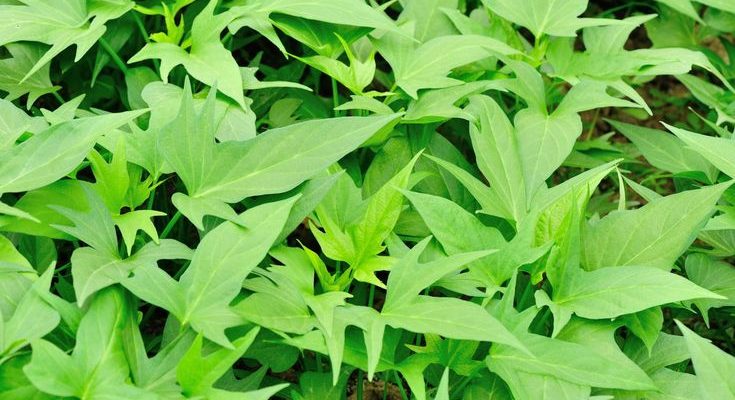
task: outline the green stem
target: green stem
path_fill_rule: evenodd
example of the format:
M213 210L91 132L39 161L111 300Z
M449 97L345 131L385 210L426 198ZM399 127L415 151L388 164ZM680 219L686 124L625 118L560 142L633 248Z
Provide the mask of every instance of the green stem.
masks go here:
M321 354L317 353L315 353L315 359L317 372L321 373L323 369L322 368L322 359Z
M55 91L51 93L58 102L62 105L65 103L64 99L58 94L59 93Z
M375 290L375 286L371 284L370 286L368 300L368 307L373 307L374 301Z
M364 374L362 370L359 370L358 373L356 385L356 399L363 399L363 382L364 378L363 374Z
M118 67L123 73L127 73L128 69L126 65L116 52L111 46L107 40L101 37L99 41L100 46L109 54L112 60Z
M320 93L320 81L321 73L319 70L312 68L311 70L313 74L314 84L314 93Z
M187 261L181 266L174 275L174 279L178 281L180 277L181 277L188 267L190 263L190 261Z
M148 199L147 205L146 209L150 210L153 208L153 204L155 199L155 190L152 190Z
M135 13L132 13L134 19L137 27L138 27L141 34L146 42L150 41L149 35L146 29L142 20L138 14L139 13L133 12Z
M137 13L133 13L133 16L138 27L146 43L150 43L151 39L149 34L144 25L143 21ZM156 70L160 70L160 59L153 59L152 61L156 69Z
M404 389L402 381L399 376L397 371L394 370L393 373L395 381L400 391L402 400L407 400L409 399Z
M165 227L159 237L162 239L166 238L179 220L181 218L182 214L178 210Z
M333 108L335 108L339 106L339 98L337 82L334 78L331 78L332 97L333 103ZM341 114L338 110L334 110L334 116L337 117Z
M335 276L340 274L341 272L341 266L342 262L340 261L336 261L335 265L335 269L336 271Z
M533 285L530 280L529 280L520 298L517 303L518 310L523 310L526 308L526 304L531 302L533 296L535 291Z
M455 388L451 389L453 393L462 393L465 387L474 378L476 374L472 374L464 377Z
M384 376L383 392L382 396L382 400L387 400L388 388L388 384L389 374L386 372Z
M596 124L598 120L600 112L600 108L596 108L594 115L589 128L585 136L585 140L590 140L595 129Z
M233 37L233 35L229 32L228 31L222 40L222 42L223 44L227 50L232 51Z
M61 272L71 267L71 263L67 263L63 265L55 270L56 273Z

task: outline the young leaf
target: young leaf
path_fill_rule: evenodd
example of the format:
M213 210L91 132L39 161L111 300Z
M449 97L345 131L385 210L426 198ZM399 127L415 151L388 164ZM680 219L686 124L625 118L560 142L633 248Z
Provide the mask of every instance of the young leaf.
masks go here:
M191 47L188 52L174 43L148 43L127 62L133 63L149 59L161 59L161 76L166 83L171 70L178 65L183 65L187 72L196 79L211 86L216 85L220 91L232 99L243 108L247 108L243 92L243 84L238 65L232 55L220 41L220 34L235 17L232 13L226 12L214 15L218 0L209 0L206 6L195 18L192 24L191 39Z

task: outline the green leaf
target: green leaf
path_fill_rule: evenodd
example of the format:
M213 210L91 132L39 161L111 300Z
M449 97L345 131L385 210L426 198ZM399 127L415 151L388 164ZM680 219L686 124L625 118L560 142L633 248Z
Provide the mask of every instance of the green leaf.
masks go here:
M729 399L735 399L735 382L732 378L735 373L735 357L726 353L692 331L679 321L675 320L685 339L690 352L695 371L697 376L701 395L706 398Z
M439 158L427 155L427 157L449 172L455 178L467 189L482 207L481 212L491 215L510 219L511 217L503 212L498 205L501 202L496 193L492 191L480 180L464 169L452 163Z
M648 161L657 168L674 173L679 173L693 171L703 171L714 183L716 176L716 171L711 163L704 157L695 152L682 141L661 131L615 121L607 121L616 129L632 141Z
M109 211L98 194L94 190L91 184L83 183L81 185L86 203L86 209L82 210L78 210L56 206L52 206L57 212L65 217L73 224L72 226L62 225L54 225L53 227L70 235L86 243L99 252L108 256L118 258L118 242L113 221Z
M724 191L729 187L731 183L727 183L684 192L657 199L636 210L614 211L595 223L589 224L583 232L581 264L585 269L592 270L612 266L635 265L649 266L667 270L672 269L675 261L688 247L714 211L714 206Z
M233 34L243 27L247 26L255 30L273 43L285 54L285 48L272 25L271 14L275 13L335 24L381 29L391 31L396 29L393 21L380 12L361 1L355 0L333 0L328 5L318 0L310 0L295 2L288 0L257 0L244 3L236 3L230 10L234 17L233 21L229 25L229 29Z
M42 339L32 342L32 357L30 363L24 367L25 374L34 385L44 392L58 396L73 396L81 398L120 398L131 397L145 399L155 398L128 382L128 364L122 348L120 332L129 309L123 294L120 290L107 289L96 296L84 316L78 331L74 350L70 356L51 343Z
M214 103L214 119L213 134L220 141L236 140L237 141L250 139L256 136L255 115L249 107L242 108L234 102L221 96L215 96ZM155 135L158 130L178 117L182 103L189 100L184 99L185 90L173 84L155 81L145 85L140 94L142 99L151 110L148 132ZM202 93L197 93L193 99L193 107L195 112L202 113L206 106L211 106L209 96L204 97ZM139 152L145 149L138 146ZM127 144L135 146L137 142Z
M514 369L503 362L498 362L493 364L493 371L502 378L509 387L515 398L520 398L571 400L585 398L589 398L591 390L590 386L576 384L547 374L528 373L521 370Z
M448 199L421 193L405 191L402 193L409 199L431 231L434 236L441 244L447 254L452 255L465 252L476 251L494 250L503 247L506 243L501 233L497 229L483 225L476 216L463 209Z
M79 107L86 97L84 94L76 97L62 104L53 111L48 110L44 108L40 108L44 118L49 124L54 125L70 121L76 117L77 112L79 112Z
M418 99L410 102L403 120L404 123L424 123L437 122L455 118L459 118L472 120L473 116L455 105L460 102L466 97L480 93L490 89L501 89L502 85L497 81L476 81L441 89L436 89L422 92Z
M183 392L188 396L202 396L207 397L214 388L212 387L218 379L222 377L245 352L250 347L259 331L256 326L233 342L234 349L221 348L204 356L202 354L202 337L198 335L190 348L177 365L176 375Z
M162 149L162 159L168 164L184 183L189 193L195 193L205 184L209 170L214 160L215 139L214 134L214 103L215 91L210 92L205 105L200 113L195 113L190 85L188 81L184 84L184 91L182 95L177 116L162 128L158 136L158 147Z
M0 215L6 215L16 217L19 219L24 219L31 222L40 223L40 221L32 215L22 210L8 205L4 203L0 202Z
M54 228L50 225L70 225L70 220L59 213L52 208L55 206L83 211L87 207L85 193L83 185L80 181L68 179L62 179L42 188L26 192L21 199L14 204L14 209L28 213L40 222L36 222L31 219L8 219L8 217L0 216L0 224L3 230L60 239L72 240L73 236L69 235Z
M679 12L693 19L697 20L697 22L703 22L697 11L694 7L693 3L689 0L656 0L656 1L674 9Z
M669 125L663 124L680 139L691 149L698 153L703 157L714 165L718 169L731 177L735 176L735 162L732 157L732 151L735 151L735 142L724 138L719 138L707 136L695 133Z
M381 315L386 324L416 332L439 334L445 337L458 339L490 341L508 344L522 348L514 337L494 318L477 304L453 298L438 298L418 295L420 291L433 283L443 276L457 271L465 265L488 254L487 251L461 254L422 264L418 263L418 258L429 243L427 238L412 249L396 263L389 276L387 287L388 291Z
M725 297L725 299L703 299L694 301L702 315L706 323L709 324L709 311L711 308L729 306L735 305L735 268L730 264L723 261L718 261L706 255L697 253L693 253L688 256L685 263L685 268L688 278L694 283L719 295Z
M178 283L163 270L149 263L144 263L135 268L133 275L126 278L121 283L124 287L141 299L147 302L162 308L168 311L177 317L183 315L185 311L186 299L183 290L179 287Z
M544 34L556 36L576 36L576 31L584 27L614 24L618 20L597 18L578 18L587 8L588 0L523 0L517 3L512 0L483 0L484 4L493 12L510 21L527 28L538 38Z
M472 97L467 111L477 119L477 124L470 124L470 132L478 166L491 185L491 189L502 202L503 213L515 221L520 221L526 212L526 195L532 192L527 192L524 183L524 172L519 145L519 140L521 136L517 137L513 127L508 119L497 103L487 96Z
M459 85L462 81L445 76L453 69L495 55L509 55L514 54L518 52L502 42L488 37L477 35L454 35L437 37L426 42L415 48L410 40L399 34L395 33L385 35L375 43L380 53L387 59L394 71L396 84L414 99L418 98L417 90L429 88L441 88Z
M92 148L100 136L126 123L143 114L146 110L107 114L98 116L82 118L55 125L33 136L19 145L0 151L0 156L4 161L0 168L0 193L21 192L41 187L54 182L74 170Z
M130 178L128 172L124 141L120 141L116 147L110 163L107 163L105 160L96 150L92 149L87 157L90 163L95 179L95 188L110 211L116 214L126 203L127 192L130 186Z
M295 392L292 388L291 395L294 400L315 400L319 399L330 400L336 400L341 399L347 389L348 380L353 369L345 369L340 375L336 384L333 384L331 374L308 371L302 374L299 379L300 394Z
M382 286L379 280L373 274L368 265L373 257L384 251L383 243L394 228L402 211L403 197L399 190L406 188L409 182L409 178L414 166L420 156L420 152L410 160L406 166L399 171L376 192L360 204L361 211L355 220L347 224L346 229L355 250L353 254L349 254L347 261L355 270L355 278L359 280L373 283Z
M281 231L287 219L295 198L291 198L282 201L266 204L250 209L237 217L237 224L228 221L224 222L207 234L196 249L190 265L181 278L180 283L186 294L185 312L180 317L182 324L190 323L195 330L203 333L205 337L225 347L231 347L230 342L224 334L224 329L232 324L234 313L227 307L240 291L242 283L250 272L264 257Z
M50 79L50 64L46 64L30 75L26 75L39 61L43 56L45 47L40 44L19 42L20 43L6 43L5 47L12 57L0 60L0 90L8 92L6 100L14 100L28 93L26 105L29 109L38 98L44 95L58 91L61 87L53 85Z
M233 311L247 320L264 327L273 330L298 334L304 334L313 329L316 323L316 319L311 314L305 302L302 304L292 302L277 294L264 291L259 293L252 294L244 300L233 307Z
M699 3L706 5L710 7L717 8L730 13L735 13L735 6L731 3L726 0L695 0Z
M13 314L8 316L6 320L0 314L0 364L3 364L6 359L14 355L14 353L32 342L45 336L53 330L60 323L60 315L42 298L41 293L48 291L54 271L52 267L47 269L41 277L35 281L21 299Z
M38 390L28 379L23 371L23 367L27 364L30 359L30 354L15 357L0 365L0 396L11 399L16 398L21 399L48 400L53 400L55 397L44 393Z
M564 97L555 111L555 113L562 114L580 113L581 112L599 108L617 107L620 108L647 108L644 103L643 105L613 96L606 92L609 86L617 89L616 85L598 81L585 79L575 84ZM623 94L631 96L628 93L623 92ZM630 98L636 99L637 95ZM650 110L647 110L650 115Z
M198 190L189 194L193 197L208 197L227 202L236 202L251 196L286 192L325 169L371 137L385 130L390 130L397 121L397 114L383 116L331 118L327 120L316 120L303 122L272 130L244 142L227 142L217 145L211 166L207 175L210 179ZM285 150L289 156L283 157Z
M346 43L351 43L370 32L371 28L360 28L295 17L286 14L274 13L269 18L271 23L292 38L297 40L304 44L313 50L319 55L329 58L336 59L345 51L341 39L342 37Z
M133 246L135 243L138 231L143 231L157 244L159 241L158 234L151 218L165 215L165 213L153 210L134 210L123 214L113 216L113 221L120 231L126 247L127 254L131 254Z
M437 389L437 394L434 399L437 400L449 400L449 387L448 389L449 381L449 368L445 368L440 381L439 385Z
M67 354L49 342L39 339L33 342L33 350L31 362L24 367L24 372L33 385L44 392L58 396L73 396L81 390L83 371L78 365L74 363L72 357Z
M400 328L419 333L430 333L453 339L484 341L505 344L523 349L523 345L497 320L481 307L474 303L454 298L446 298L423 296L418 296L410 301L381 312L381 318L386 324L396 328Z
M608 356L584 345L531 334L527 334L521 337L521 342L532 354L527 354L509 346L501 345L493 346L486 362L490 370L498 374L508 382L514 383L513 377L504 371L532 374L556 378L556 380L550 379L548 383L561 386L558 390L568 387L576 392L580 391L575 385L634 390L648 390L656 388L648 376L629 362L621 362L619 358ZM544 379L537 378L535 383L543 383ZM518 387L516 382L511 388Z
M548 116L529 108L517 113L514 121L525 182L526 197L528 202L539 189L545 186L545 180L558 168L571 152L576 139L582 131L582 125L580 117L576 114L562 114L554 113Z
M104 25L108 20L120 17L133 7L134 3L126 0L93 2L89 5L83 0L72 0L59 7L52 3L33 1L25 1L23 5L0 5L0 13L14 22L0 27L0 45L21 41L41 42L52 46L32 66L26 73L22 80L29 78L66 48L75 45L76 51L74 61L79 61L82 57L102 35L106 29Z
M393 307L398 307L419 295L419 292L444 276L458 271L467 264L493 252L493 250L480 251L460 254L440 259L427 263L418 263L419 257L426 248L429 242L428 237L418 244L394 265L388 280L388 290L382 312L389 312Z
M642 341L631 341L626 344L624 350L627 356L639 365L649 374L663 369L667 366L682 362L690 358L685 339L681 336L672 335L661 332L650 351Z
M479 272L478 276L487 276L486 286L498 286L507 280L518 266L529 263L545 253L546 249L532 248L530 242L520 234L510 242L506 242L501 233L497 229L483 225L476 217L449 200L439 197L413 192L403 192L410 201L437 240L448 255L453 255L469 252L496 250L497 251L467 265L470 272Z
M21 109L17 107L10 101L0 99L0 151L13 146L17 140L26 132L36 132L45 129L48 125L39 117L30 117Z
M635 313L622 316L621 320L631 332L637 336L645 345L650 352L657 341L660 332L663 326L664 316L660 307L654 307Z
M179 242L169 239L165 239L158 243L148 243L136 253L127 259L122 259L114 255L107 254L92 248L80 248L74 251L71 258L72 268L72 275L74 279L74 287L77 300L80 304L85 304L86 299L99 290L116 283L121 283L132 274L138 273L137 268L149 267L155 268L158 261L164 259L191 259L191 250Z
M554 302L574 312L579 316L592 319L604 319L637 312L656 306L680 301L703 298L712 298L717 299L722 297L698 286L683 277L653 267L631 266L618 266L598 269L590 272L582 271L564 286L563 293L554 296Z
M237 214L228 204L215 199L191 197L182 193L174 193L171 200L178 210L182 214L200 231L204 231L204 217L208 215L220 218L224 220L235 221Z
M367 59L361 60L356 57L345 40L338 36L338 38L343 46L349 62L349 66L335 59L326 56L318 55L307 57L294 57L316 69L332 77L346 87L352 92L356 94L362 94L365 87L369 85L373 80L375 72L375 68L374 52L368 55Z

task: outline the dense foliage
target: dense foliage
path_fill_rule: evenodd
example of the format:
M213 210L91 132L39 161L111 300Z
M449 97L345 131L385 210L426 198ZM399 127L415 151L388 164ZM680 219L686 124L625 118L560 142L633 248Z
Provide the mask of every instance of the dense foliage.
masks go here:
M0 215L0 399L380 399L735 399L735 187L730 186L735 173L735 3L729 0L588 1L571 0L0 0Z

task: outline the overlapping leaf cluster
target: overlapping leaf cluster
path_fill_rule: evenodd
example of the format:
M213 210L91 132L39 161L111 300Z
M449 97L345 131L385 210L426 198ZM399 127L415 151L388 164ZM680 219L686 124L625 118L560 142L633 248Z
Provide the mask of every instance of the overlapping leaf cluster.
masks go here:
M632 1L610 10L585 0L403 0L387 2L352 0L63 0L0 0L0 262L0 399L273 399L361 399L378 386L386 399L735 399L735 358L731 355L735 322L735 189L730 187L735 174L734 8L727 0L661 0L645 6ZM683 88L685 95L667 95L657 88L657 81ZM666 114L689 103L694 110Z

